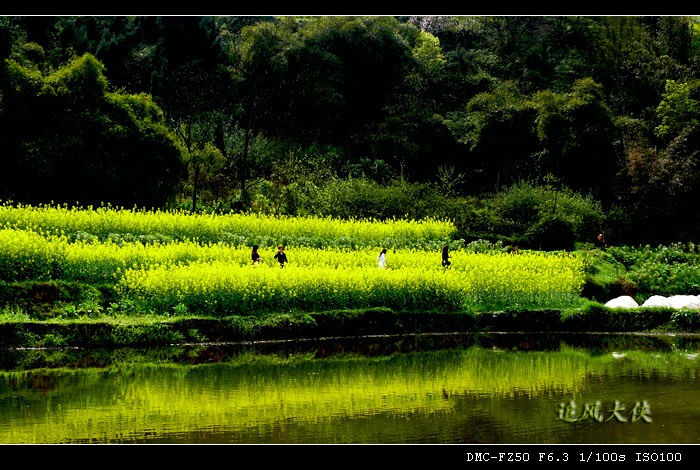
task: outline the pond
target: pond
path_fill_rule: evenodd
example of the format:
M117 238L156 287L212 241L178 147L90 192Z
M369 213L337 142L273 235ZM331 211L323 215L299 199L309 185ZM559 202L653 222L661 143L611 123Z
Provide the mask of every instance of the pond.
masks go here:
M700 340L697 336L609 334L541 334L489 333L318 339L302 341L188 345L146 349L90 350L73 349L0 351L0 444L590 444L700 444Z

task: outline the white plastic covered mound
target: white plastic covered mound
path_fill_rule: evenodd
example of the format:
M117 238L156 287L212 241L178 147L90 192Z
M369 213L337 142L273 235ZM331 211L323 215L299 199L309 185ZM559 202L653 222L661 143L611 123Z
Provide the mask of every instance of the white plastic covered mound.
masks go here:
M612 299L605 304L606 307L615 308L659 307L664 307L678 309L700 309L700 296L694 295L676 295L669 297L654 295L647 299L641 306L630 296L622 296Z
M671 307L678 309L685 308L691 309L695 309L700 308L700 296L688 295L675 295L668 298Z
M641 306L644 307L671 307L670 301L666 297L658 295L653 295L644 302Z
M636 308L640 305L630 296L621 296L608 301L605 305L606 307L617 308Z

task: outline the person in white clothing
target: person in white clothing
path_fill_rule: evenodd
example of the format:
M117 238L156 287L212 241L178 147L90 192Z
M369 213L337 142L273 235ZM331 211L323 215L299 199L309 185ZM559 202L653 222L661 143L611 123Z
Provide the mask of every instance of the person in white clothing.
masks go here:
M386 254L387 250L385 247L379 254L377 258L378 267L381 269L386 269Z

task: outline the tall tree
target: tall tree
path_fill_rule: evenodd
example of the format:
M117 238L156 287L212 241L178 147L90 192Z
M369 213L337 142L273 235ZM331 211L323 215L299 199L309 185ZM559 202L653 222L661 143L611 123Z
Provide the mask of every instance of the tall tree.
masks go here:
M538 114L535 122L538 136L543 147L542 157L546 168L566 185L577 191L584 193L590 192L600 200L610 203L612 199L615 176L620 169L612 142L616 134L612 114L606 102L602 86L588 77L577 81L568 93L556 93L545 91L535 94L533 98Z
M520 92L514 82L507 82L496 85L492 91L477 94L467 104L463 111L450 113L445 121L458 141L464 145L464 152L458 168L469 176L469 182L474 193L497 190L502 186L507 186L522 180L529 181L548 171L536 157L540 148L533 127L536 115L536 110L526 96Z
M700 232L700 216L697 210L697 201L700 196L700 114L700 79L681 83L669 79L662 101L657 108L659 123L655 130L657 149L651 147L632 149L627 154L627 168L630 181L630 195L625 199L633 212L635 222L633 235L635 240L650 243L668 243L676 241L693 241Z
M10 59L5 62L7 79L3 85L0 112L0 143L3 161L2 197L20 202L41 203L51 202L86 205L109 203L126 206L161 207L176 193L183 169L179 149L165 123L163 113L147 95L129 95L111 92L101 63L88 53L47 75L35 69L25 67Z

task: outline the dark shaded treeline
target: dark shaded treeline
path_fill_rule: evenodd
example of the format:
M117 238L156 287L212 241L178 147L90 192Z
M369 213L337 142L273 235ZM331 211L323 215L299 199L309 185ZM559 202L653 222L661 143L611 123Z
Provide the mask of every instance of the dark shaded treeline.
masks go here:
M465 233L479 231L481 204L520 182L592 198L604 207L606 218L590 231L607 228L609 239L626 243L692 241L700 232L700 216L694 205L700 193L698 141L700 134L698 28L694 17L516 16L445 17L65 16L0 16L0 167L0 197L4 200L156 207L187 207L193 210L254 210L293 214L334 215L332 200L344 181L362 179L377 186L352 201L356 217L390 215L376 206L402 205L402 214L422 218L421 201L434 200L427 214L459 218ZM526 192L519 205L510 205L513 228L521 217L542 219L542 208L528 202Z

